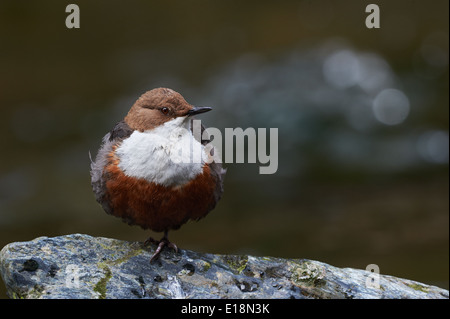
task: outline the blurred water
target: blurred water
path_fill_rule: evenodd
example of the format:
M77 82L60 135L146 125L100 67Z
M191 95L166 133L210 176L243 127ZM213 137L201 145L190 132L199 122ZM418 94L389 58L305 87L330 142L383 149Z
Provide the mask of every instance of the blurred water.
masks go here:
M408 83L393 72L387 61L377 54L360 52L347 45L330 40L314 49L296 49L284 54L273 62L265 61L263 57L253 53L245 55L228 64L213 77L201 91L199 100L201 105L213 104L221 110L220 118L241 127L278 127L280 136L280 157L284 163L280 167L278 175L293 178L297 177L299 161L303 167L304 172L313 168L318 157L335 170L340 171L359 166L367 174L383 172L399 172L417 169L442 157L442 164L448 163L448 145L446 137L449 132L441 131L433 140L425 137L435 132L433 127L415 128L415 120L407 121L411 112L418 113L422 106L417 101L427 98L414 93L411 103L407 92L420 85L420 79ZM250 171L246 168L242 168L240 175ZM390 127L403 125L394 130Z
M106 215L95 201L89 185L89 151L94 155L102 137L127 111L140 94L154 87L167 86L179 91L192 104L213 107L213 111L200 117L205 125L220 128L279 128L279 167L275 175L258 175L258 164L229 164L224 196L215 211L198 223L190 223L170 235L180 247L220 253L242 253L316 259L339 266L363 268L374 263L380 266L381 272L448 287L448 1L382 2L382 27L378 31L364 28L364 4L360 1L288 1L281 3L174 2L171 6L134 0L125 6L102 1L78 1L81 11L81 29L70 31L64 27L65 5L44 1L26 6L15 1L1 1L0 6L0 128L2 152L0 174L0 247L9 242L76 232L133 240L144 240L149 234Z

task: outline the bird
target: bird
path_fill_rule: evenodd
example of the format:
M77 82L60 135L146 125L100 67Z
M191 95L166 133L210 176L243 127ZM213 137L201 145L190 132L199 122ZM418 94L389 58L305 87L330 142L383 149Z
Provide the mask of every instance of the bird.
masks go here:
M90 172L92 188L97 202L101 205L106 213L119 218L130 225L137 225L145 230L149 229L155 232L164 232L163 237L158 241L150 237L143 244L156 243L157 247L150 260L150 264L157 259L165 246L178 252L178 247L168 239L168 232L179 228L189 220L199 220L213 210L223 194L223 183L226 171L222 166L218 152L213 146L207 147L211 141L201 124L201 137L193 135L193 116L210 111L213 108L190 105L180 93L168 88L155 88L144 93L136 100L125 117L114 125L113 129L104 136L96 156L91 162ZM200 160L193 161L193 149L201 150Z

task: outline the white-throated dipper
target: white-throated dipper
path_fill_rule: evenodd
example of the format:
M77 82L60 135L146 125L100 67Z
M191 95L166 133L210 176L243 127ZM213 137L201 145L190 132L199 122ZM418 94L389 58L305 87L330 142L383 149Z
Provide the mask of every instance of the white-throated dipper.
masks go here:
M157 258L165 245L178 251L177 247L168 240L168 231L177 229L189 220L197 220L207 215L216 205L222 194L225 171L219 161L215 159L214 149L204 147L211 141L194 136L192 129L192 116L209 111L210 107L195 107L186 102L182 95L168 88L157 88L144 93L134 104L124 119L116 124L112 130L103 137L102 143L95 160L91 162L91 182L96 199L107 213L120 218L131 225L138 225L145 229L150 229L156 232L165 232L160 242L150 238L146 241L158 242L158 246L150 261ZM193 161L193 149L202 150L201 160Z

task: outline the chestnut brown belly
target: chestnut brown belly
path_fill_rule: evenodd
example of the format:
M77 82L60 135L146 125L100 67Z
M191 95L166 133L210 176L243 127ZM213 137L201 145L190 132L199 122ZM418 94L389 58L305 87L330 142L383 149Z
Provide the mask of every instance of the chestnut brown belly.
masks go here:
M150 229L157 232L173 229L177 229L190 219L197 220L205 216L215 207L216 203L214 192L217 182L210 172L209 166L205 164L202 174L198 174L196 178L182 186L172 187L167 187L153 183L143 179L126 176L122 170L117 166L119 160L113 155L113 160L109 162L104 171L106 181L105 185L106 189L105 198L108 204L111 209L109 213L117 217L121 218L126 222L132 225L138 225L145 229Z

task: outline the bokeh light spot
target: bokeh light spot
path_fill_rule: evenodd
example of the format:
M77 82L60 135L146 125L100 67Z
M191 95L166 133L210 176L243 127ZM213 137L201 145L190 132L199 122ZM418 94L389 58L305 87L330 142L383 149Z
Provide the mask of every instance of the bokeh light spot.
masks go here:
M437 130L433 130L423 133L419 138L417 144L417 148L420 155L427 161L433 163L449 163L449 133L445 131Z
M408 97L401 91L396 89L385 89L378 94L375 98L373 102L373 112L377 120L384 124L389 125L396 125L400 124L405 121L405 120L409 114L410 109L410 105Z

